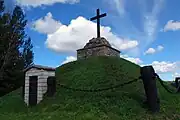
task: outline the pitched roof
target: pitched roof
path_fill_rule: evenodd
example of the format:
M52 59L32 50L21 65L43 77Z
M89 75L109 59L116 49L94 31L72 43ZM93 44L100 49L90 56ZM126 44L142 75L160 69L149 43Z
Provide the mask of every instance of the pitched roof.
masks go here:
M93 39L89 40L88 44L87 42L85 46L84 47L84 48L76 50L76 51L80 51L89 49L96 48L104 46L109 48L119 53L122 53L120 51L115 48L111 47L110 43L103 37L99 38L91 38Z
M34 68L41 69L49 71L55 71L56 69L57 68L47 67L49 66L36 65L32 65L28 67L29 68L24 69L24 72L28 71L29 69Z
M84 47L85 48L90 48L102 45L105 45L111 47L111 46L107 40L103 37L99 38L93 38L90 40L89 41Z

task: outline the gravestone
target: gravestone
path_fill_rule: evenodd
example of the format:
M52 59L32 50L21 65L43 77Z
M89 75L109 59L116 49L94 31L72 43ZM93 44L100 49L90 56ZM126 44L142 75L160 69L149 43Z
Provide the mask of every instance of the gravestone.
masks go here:
M141 67L140 71L142 80L143 80L144 87L147 100L147 103L150 109L153 113L161 111L160 110L160 101L158 97L157 89L156 85L155 74L154 68L151 66L143 66L145 67Z

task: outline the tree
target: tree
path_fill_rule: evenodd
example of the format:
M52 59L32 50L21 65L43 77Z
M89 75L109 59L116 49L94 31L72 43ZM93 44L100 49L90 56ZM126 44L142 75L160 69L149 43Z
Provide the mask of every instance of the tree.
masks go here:
M24 63L23 67L24 65L24 69L28 67L33 64L33 57L34 55L32 51L33 47L32 42L31 44L31 40L29 37L27 41L26 40L23 47L22 58Z
M5 88L14 88L15 86L19 86L23 84L24 75L23 70L23 69L28 67L29 65L33 64L33 53L32 49L33 47L31 43L31 39L29 37L27 40L27 36L25 33L25 28L27 21L26 19L25 21L25 16L22 10L19 6L16 6L12 14L8 13L4 13L4 7L3 2L0 1L0 50L0 88L4 87Z
M8 51L8 46L9 44L7 38L8 38L9 30L8 32L10 21L11 18L9 13L4 13L4 5L3 3L5 2L1 1L0 2L0 14L1 12L0 17L0 82L2 87L5 83L3 77L4 75L5 77L5 73L6 59L8 59L8 56L6 56L7 51L6 53L7 49Z
M1 14L4 10L4 1L0 0L0 12Z

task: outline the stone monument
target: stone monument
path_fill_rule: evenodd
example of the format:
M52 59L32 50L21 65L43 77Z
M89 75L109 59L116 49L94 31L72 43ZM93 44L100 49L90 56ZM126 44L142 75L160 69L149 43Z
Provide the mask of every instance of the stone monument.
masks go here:
M114 56L119 57L120 55L120 51L114 48L112 48L108 41L103 37L100 37L100 18L105 17L106 15L106 13L101 15L100 16L100 12L98 8L97 10L97 16L96 16L90 19L92 20L90 21L98 19L97 20L97 38L93 38L90 40L89 41L84 47L85 48L79 49L77 51L77 59L83 59L93 56Z

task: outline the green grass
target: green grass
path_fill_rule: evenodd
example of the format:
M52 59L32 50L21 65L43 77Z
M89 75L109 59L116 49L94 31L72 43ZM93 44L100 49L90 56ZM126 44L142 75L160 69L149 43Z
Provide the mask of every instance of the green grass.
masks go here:
M157 81L157 83L159 96L161 101L161 108L160 113L156 114L152 114L145 105L141 104L145 98L143 85L141 79L138 82L122 87L116 89L95 93L76 92L64 89L57 85L57 91L54 97L45 99L38 105L34 107L28 108L26 106L23 102L21 95L21 89L15 91L1 98L0 99L0 120L54 120L180 120L180 94L176 95L173 95L165 91ZM69 63L59 67L56 71L57 82L68 86L73 88L86 89L96 89L109 87L129 81L140 76L140 67L130 62L123 59L110 57L94 57L86 60L82 60L74 62Z

